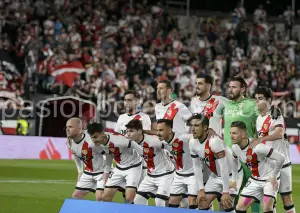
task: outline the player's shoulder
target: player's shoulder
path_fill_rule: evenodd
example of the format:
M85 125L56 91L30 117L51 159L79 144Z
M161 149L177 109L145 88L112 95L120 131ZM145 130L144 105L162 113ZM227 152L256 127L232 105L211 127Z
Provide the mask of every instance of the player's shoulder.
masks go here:
M191 102L195 102L199 101L199 97L197 96L195 96L191 98Z
M256 100L252 98L245 98L241 101L243 102L251 105L255 105L256 107Z
M267 144L260 143L253 148L253 152L258 153L266 151L272 148L266 145Z
M220 146L224 146L224 142L223 139L222 139L218 136L212 136L214 137L210 137L208 138L209 142L209 145L212 147L216 148Z
M175 133L175 138L179 138L177 139L187 142L190 140L191 134L183 133L185 134Z
M124 119L125 118L129 117L128 116L128 114L126 113L122 113L124 114L119 115L118 119L119 121Z
M228 99L226 97L222 96L212 95L211 99L212 98L213 98L219 101L224 103L228 102Z
M146 117L146 118L150 117L149 118L151 117L147 114L141 111L140 110L139 114L142 118Z
M144 141L155 142L156 141L160 141L159 138L155 135L148 134L144 133Z
M110 140L114 141L112 142L117 142L121 140L128 140L125 136L119 133L115 132L106 132L106 133L110 138Z

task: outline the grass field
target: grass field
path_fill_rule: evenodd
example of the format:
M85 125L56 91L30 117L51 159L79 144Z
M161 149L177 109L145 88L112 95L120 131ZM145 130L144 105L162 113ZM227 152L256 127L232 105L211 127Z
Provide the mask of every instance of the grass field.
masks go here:
M73 161L51 161L29 160L0 160L0 213L58 213L63 203L65 198L69 198L72 194L76 182L77 172ZM300 165L293 165L293 197L297 211L300 212ZM277 213L284 213L283 207L280 199L278 198ZM122 202L122 197L119 193L115 198L115 202ZM86 199L94 200L94 194L90 193Z

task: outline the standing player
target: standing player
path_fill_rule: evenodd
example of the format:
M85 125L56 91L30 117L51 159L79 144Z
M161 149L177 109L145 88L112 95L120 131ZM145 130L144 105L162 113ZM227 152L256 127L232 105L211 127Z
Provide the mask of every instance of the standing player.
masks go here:
M161 103L156 104L155 108L156 120L162 119L166 119L173 120L173 131L179 133L186 133L187 128L186 127L186 122L192 115L188 108L182 103L176 100L171 99L172 87L171 82L167 80L163 80L158 83L157 90L157 96L160 101L161 99Z
M166 119L173 120L173 131L177 133L181 133L183 134L187 133L188 129L187 125L186 127L186 122L192 115L188 108L182 103L176 100L171 99L172 90L173 90L171 82L168 80L163 80L158 83L157 88L157 97L161 102L156 104L155 108L156 120L162 119ZM181 203L181 207L188 208L188 199L184 198Z
M155 202L156 206L166 206L166 201L168 201L170 194L170 183L172 183L174 176L174 165L167 154L164 149L164 144L159 140L157 136L143 134L143 129L141 121L137 120L132 120L126 125L127 129L127 134L129 139L132 140L132 145L139 153L143 157L147 164L147 170L148 174L144 179L139 186L137 194L134 200L134 204L146 205L150 195L155 197Z
M251 177L243 189L239 198L236 208L236 213L245 213L252 203L257 202L263 201L263 212L268 213L273 213L274 202L276 202L276 198L278 189L278 185L280 173L280 170L284 163L284 156L280 153L270 147L263 144L258 145L252 149L249 145L250 141L248 137L246 132L247 128L244 122L240 121L236 121L231 124L230 132L232 143L237 144L233 146L233 155L236 157L234 161L233 170L233 177L236 177L238 159L242 160L247 166L251 171ZM242 149L242 153L238 152L238 153L235 152L235 148L236 145ZM275 165L273 164L275 160Z
M150 117L146 114L137 110L137 108L139 104L139 95L136 91L130 90L129 90L125 92L124 99L124 105L126 113L120 115L119 117L114 131L123 135L126 135L126 129L125 125L130 121L133 119L141 120L143 125L144 130L151 130L151 122Z
M166 147L171 153L174 158L176 166L176 173L173 181L171 187L171 192L169 202L169 207L173 207L178 208L182 199L184 195L188 194L189 208L192 209L197 209L198 207L196 202L196 198L198 194L198 188L194 174L192 160L190 155L189 146L189 141L190 135L186 134L180 134L172 132L173 125L173 121L166 119L161 119L157 121L157 135L161 141L165 143Z
M231 171L231 166L232 156L229 148L225 147L224 143L221 138L217 137L208 138L208 133L209 121L207 117L202 114L197 114L192 116L191 121L191 125L193 137L190 141L190 152L193 159L193 164L195 175L198 185L200 191L197 198L200 210L209 210L209 207L214 199L221 196L221 203L226 212L235 212L233 203L234 199L229 193L229 175ZM204 164L210 169L212 173L209 178L207 182L204 187L203 179L203 175L202 171L203 165Z
M82 199L85 197L88 192L96 192L96 200L101 202L105 183L107 181L112 163L112 158L107 155L106 158L106 163L103 155L105 154L103 147L98 143L93 143L91 139L89 133L83 132L82 121L78 118L72 118L67 121L66 126L66 132L68 140L67 144L69 148L73 154L73 158L76 164L78 172L78 178L76 188L72 196L73 198ZM84 165L84 171L82 172L83 167L82 162Z
M285 125L284 118L279 114L277 114L278 118L276 119L272 114L279 113L281 112L274 111L274 106L271 107L273 97L273 93L270 88L264 87L260 87L256 89L255 94L257 105L260 114L257 119L256 123L256 127L259 138L252 140L251 146L254 146L260 143L264 143L285 156L285 161L283 166L280 172L280 181L279 192L281 196L286 212L292 213L296 212L293 202L292 197L292 179L291 162L289 156L289 144L287 140L284 127Z
M224 111L224 139L227 146L231 147L232 144L230 136L230 127L232 122L237 121L244 121L246 125L247 129L248 137L252 138L256 137L255 132L256 134L255 124L256 126L256 120L259 113L257 109L255 100L249 99L244 96L246 93L247 85L244 79L240 77L233 77L229 83L229 100L225 106ZM244 179L243 183L245 184L249 177L250 177L251 173L247 167L243 164ZM252 207L252 213L260 213L260 206L255 203Z
M213 80L214 82L213 76L201 74L197 76L196 83L196 96L192 98L190 106L190 109L193 114L197 113L201 113L205 115L210 121L209 131L213 130L216 134L222 137L222 127L221 120L223 117L223 112L225 105L228 101L225 97L212 95L211 94L210 92L213 85Z
M103 197L103 201L111 202L115 194L120 187L126 186L125 197L126 195L126 203L133 203L133 202L140 179L142 171L142 160L137 151L133 149L131 142L123 135L112 134L104 132L103 126L99 123L88 124L88 132L91 136L92 140L96 143L102 144L105 148L106 153L109 153L114 159L116 163L116 167L114 169L112 174L109 178L105 186Z

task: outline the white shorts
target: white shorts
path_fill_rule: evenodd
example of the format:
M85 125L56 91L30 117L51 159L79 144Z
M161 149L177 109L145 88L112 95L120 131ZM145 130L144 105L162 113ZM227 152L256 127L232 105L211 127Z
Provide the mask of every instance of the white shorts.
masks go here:
M137 189L139 184L142 172L142 164L140 163L137 164L124 169L120 169L120 168L116 166L110 176L105 186L105 188L115 188L124 189L124 187L129 188L133 188Z
M270 182L264 181L259 181L250 177L248 181L242 191L240 196L245 197L247 197L255 199L255 201L259 203L263 198L265 196L271 197L275 199L276 202L276 198L278 190L274 190L273 187ZM278 181L278 185L280 183L279 179Z
M76 189L78 190L94 192L97 190L104 190L103 172L94 174L92 173L84 172L81 177L79 181L77 182Z
M292 192L292 169L289 162L286 167L284 167L285 165L283 167L280 171L280 179L279 192L281 195L285 195L293 193Z
M167 201L170 195L171 186L170 184L172 183L174 176L174 172L161 176L157 177L152 177L148 174L141 183L138 189L138 190L137 194L141 194L140 195L147 198L152 197L157 197Z
M223 182L222 178L217 176L213 173L212 173L209 178L205 186L205 193L208 194L213 194L217 195L218 198L220 198L222 197L223 189ZM229 191L230 194L234 196L238 193L235 191Z
M185 197L185 195L196 197L197 197L199 191L197 183L194 175L186 176L178 175L178 173L176 173L171 186L170 196L180 196Z

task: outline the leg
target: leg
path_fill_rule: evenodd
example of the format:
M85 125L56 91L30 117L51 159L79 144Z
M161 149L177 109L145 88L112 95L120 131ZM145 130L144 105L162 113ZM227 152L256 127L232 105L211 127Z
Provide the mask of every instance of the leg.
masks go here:
M236 212L239 213L244 213L242 212L246 213L247 210L254 202L255 201L254 198L240 196L240 197L236 206Z
M206 194L206 200L200 201L199 204L199 210L209 210L211 204L214 199L218 197L217 196L216 194Z
M147 205L147 202L149 198L149 194L156 194L156 192L157 190L155 185L154 184L153 178L146 176L143 180L139 186L134 200L134 204L143 205Z
M171 194L169 200L169 207L175 208L179 208L180 207L180 203L182 199L182 195L178 194L177 195L173 194Z
M83 173L80 178L80 179L77 184L76 187L75 191L73 193L72 198L80 199L84 199L85 196L90 192L95 192L96 186L96 181L93 180L93 177L94 176Z
M273 213L274 204L275 198L265 195L263 199L263 212L266 213Z
M199 192L199 191L196 179L195 180L195 176L190 176L184 180L185 184L187 187L188 195L189 209L197 209L198 207L198 205L196 199Z
M189 209L197 209L198 207L196 200L196 196L189 195L188 198L189 205Z
M104 190L103 197L103 201L106 202L112 202L114 196L118 190L118 187L117 186L113 187L112 185L112 187L108 187L106 186Z
M126 187L126 192L125 194L126 198L126 202L124 203L133 204L136 194L137 188L135 187Z
M96 201L102 201L103 199L104 190L102 189L97 189L96 192Z
M187 197L184 197L187 195L184 195L180 203L180 207L183 208L189 208L189 202Z
M293 201L292 196L292 173L291 166L286 166L286 167L281 169L280 174L280 179L279 192L281 196L282 201L284 206L285 211L290 213L294 213L296 212Z
M156 198L155 199L156 206L166 206L166 202L168 201L170 194L171 186L170 188L170 183L172 183L174 178L174 173L171 174L162 176L163 177L154 178L153 177L155 186L157 186Z

